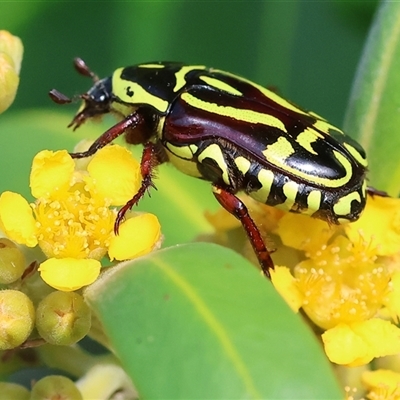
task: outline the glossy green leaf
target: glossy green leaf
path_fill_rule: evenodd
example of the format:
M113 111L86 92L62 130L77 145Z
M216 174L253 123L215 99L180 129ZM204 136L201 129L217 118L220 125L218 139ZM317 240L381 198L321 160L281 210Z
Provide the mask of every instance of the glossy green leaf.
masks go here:
M358 139L367 152L369 160L369 176L370 184L379 189L388 191L392 195L397 196L400 190L400 165L398 156L400 147L400 114L399 110L400 74L400 2L383 1L381 4L372 27L359 68L351 97L344 128L352 136Z
M213 244L198 243L172 247L117 267L85 291L86 299L94 310L110 340L112 347L136 385L142 398L185 399L233 399L246 398L293 399L338 399L342 398L331 369L316 339L300 317L290 310L268 281L247 261L232 251Z

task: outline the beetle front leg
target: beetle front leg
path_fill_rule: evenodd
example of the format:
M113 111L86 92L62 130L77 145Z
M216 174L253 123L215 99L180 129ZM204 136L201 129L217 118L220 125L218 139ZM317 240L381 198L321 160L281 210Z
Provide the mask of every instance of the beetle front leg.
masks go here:
M218 201L226 210L240 221L250 241L259 261L263 273L267 278L271 279L270 270L274 270L274 265L269 252L266 247L262 238L259 230L249 214L248 210L244 203L235 195L217 186L213 186L213 193Z
M162 162L158 154L158 150L156 145L151 142L147 142L144 146L141 161L141 171L142 179L141 186L138 191L133 197L133 198L126 203L118 212L114 226L114 230L115 234L118 234L119 227L123 220L125 215L133 206L137 205L140 200L144 195L151 187L156 188L152 180L154 173L154 169Z
M134 129L144 122L143 116L136 112L129 115L121 121L116 124L105 132L92 144L88 150L84 152L74 153L70 153L72 158L85 158L94 155L97 151L113 141L118 137L124 133L129 129Z

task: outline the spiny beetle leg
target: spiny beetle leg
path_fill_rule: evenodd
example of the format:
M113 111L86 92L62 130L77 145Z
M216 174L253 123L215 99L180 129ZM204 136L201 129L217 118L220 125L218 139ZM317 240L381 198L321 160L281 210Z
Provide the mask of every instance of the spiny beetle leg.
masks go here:
M147 142L144 146L144 148L141 160L141 171L142 179L141 186L138 191L131 200L128 201L118 212L114 226L114 233L118 235L119 227L123 220L125 215L133 206L137 205L140 200L144 195L151 187L156 188L152 181L153 175L154 170L161 162L157 154L157 149L155 144L151 142Z
M134 113L129 115L121 121L116 124L109 129L100 136L90 147L87 151L83 152L74 153L70 153L72 158L85 158L94 155L97 151L113 141L118 137L124 133L128 128L133 129L143 122L143 118L139 113Z
M241 222L257 256L264 275L270 279L270 270L274 270L274 265L269 252L266 248L259 230L250 216L247 208L241 200L233 194L217 186L213 186L213 193L218 201L224 208Z

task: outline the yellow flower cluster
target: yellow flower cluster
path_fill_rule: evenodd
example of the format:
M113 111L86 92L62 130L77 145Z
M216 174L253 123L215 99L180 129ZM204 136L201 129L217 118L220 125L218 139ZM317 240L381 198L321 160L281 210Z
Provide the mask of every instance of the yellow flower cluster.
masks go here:
M301 308L316 325L324 330L322 337L326 353L332 362L343 365L354 366L366 364L375 358L393 354L400 352L400 329L389 320L397 323L400 312L400 264L398 263L400 254L400 200L386 197L375 196L368 198L366 210L357 222L341 226L330 226L324 222L304 216L288 213L278 220L276 232L285 246L297 249L300 260L296 264L277 268L272 274L272 281L277 289L296 312Z
M31 193L37 200L31 205L21 195L11 192L3 192L0 197L0 227L9 238L18 243L31 247L39 246L46 258L40 265L39 270L44 281L58 290L73 291L91 283L99 276L101 265L100 260L107 254L111 260L122 260L131 259L147 253L159 245L161 237L159 220L152 214L131 213L121 225L118 236L113 233L116 211L111 207L125 204L137 191L141 183L140 166L127 149L117 145L106 147L97 152L89 162L86 168L80 168L66 151L43 151L37 154L33 161L30 179Z

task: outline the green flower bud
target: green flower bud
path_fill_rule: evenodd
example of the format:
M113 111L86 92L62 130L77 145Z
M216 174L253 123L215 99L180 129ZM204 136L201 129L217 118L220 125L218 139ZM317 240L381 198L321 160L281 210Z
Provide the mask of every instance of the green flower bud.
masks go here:
M15 400L27 400L30 398L30 394L28 390L23 386L13 383L4 382L0 382L0 399Z
M43 378L36 382L32 390L30 400L58 399L67 400L83 400L81 393L75 385L73 381L63 376L54 375L50 375Z
M0 350L12 349L22 344L29 337L34 325L35 313L32 301L22 292L14 290L4 290L0 292Z
M84 301L82 296L74 292L67 292L55 291L44 298L38 305L37 310L36 327L41 337L51 344L56 345L70 345L82 339L89 331L91 324L91 314L90 309Z
M21 251L15 243L10 240L6 238L0 238L0 284L9 284L15 281L21 277L25 269L26 265L25 257Z

